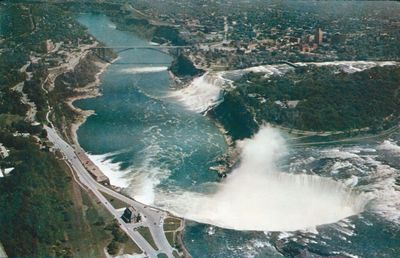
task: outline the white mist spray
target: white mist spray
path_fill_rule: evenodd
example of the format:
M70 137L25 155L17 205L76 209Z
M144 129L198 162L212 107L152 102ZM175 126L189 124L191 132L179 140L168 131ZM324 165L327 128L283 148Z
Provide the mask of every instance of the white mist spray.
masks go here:
M262 128L253 138L242 141L239 145L242 151L240 164L228 177L223 183L217 185L213 194L203 194L190 192L172 193L166 193L159 195L156 199L156 204L161 206L180 216L200 222L237 230L284 231L292 231L306 229L311 229L318 225L333 223L345 218L362 212L368 199L353 192L342 184L331 179L308 175L297 175L280 172L275 163L286 153L285 141L277 130L270 128Z
M186 87L171 94L170 96L176 98L180 101L189 109L198 113L201 113L206 111L212 107L214 107L221 103L223 99L222 89L224 84L226 83L224 79L220 78L218 75L206 73L202 76L194 79L192 83Z
M165 71L169 70L168 69L168 67L164 66L156 67L150 66L146 66L148 67L137 67L122 69L121 70L122 73L134 74L143 73L155 73Z

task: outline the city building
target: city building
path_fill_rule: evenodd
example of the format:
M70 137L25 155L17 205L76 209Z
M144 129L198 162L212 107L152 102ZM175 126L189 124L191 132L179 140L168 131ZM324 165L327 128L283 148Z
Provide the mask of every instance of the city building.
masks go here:
M96 181L104 185L110 185L110 181L108 177L104 174L98 166L92 162L86 154L81 148L77 148L77 156L80 161L85 168Z
M315 43L317 44L321 44L323 41L323 30L322 32L321 28L317 28L315 34Z
M140 213L136 211L133 207L127 207L124 212L122 216L121 217L122 220L127 223L135 223L140 222L141 218Z

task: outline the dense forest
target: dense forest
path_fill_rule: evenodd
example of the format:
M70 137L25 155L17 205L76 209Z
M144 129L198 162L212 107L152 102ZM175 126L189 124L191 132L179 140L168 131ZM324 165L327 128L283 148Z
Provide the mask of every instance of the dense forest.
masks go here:
M366 128L373 132L388 128L398 117L400 109L399 83L400 79L400 68L396 66L384 67L376 67L356 73L346 73L334 67L325 67L307 66L298 68L282 76L277 75L267 78L261 74L248 74L235 83L235 89L227 92L223 103L210 113L211 115L221 122L231 133L233 137L238 139L249 136L256 131L259 125L264 122L268 122L295 129L315 131L347 131ZM256 123L251 119L246 119L250 116L258 122Z
M111 216L74 182L70 171L60 156L50 151L51 145L46 138L47 134L41 125L37 125L26 119L27 106L21 102L22 94L13 88L19 83L23 83L23 91L36 106L37 111L36 118L39 122L44 122L48 107L48 96L41 86L47 75L47 69L51 64L51 58L43 48L43 43L49 39L55 42L62 42L72 48L76 46L78 37L81 43L90 43L90 37L76 21L57 5L37 3L33 4L18 3L14 4L4 4L0 3L0 36L2 47L0 58L0 142L9 152L9 156L0 160L0 169L14 168L9 175L0 178L0 241L9 257L104 257L104 248L113 240L113 235L103 229L112 223ZM27 72L31 72L31 77L28 81L25 74L21 69L30 59L30 55L37 55L42 59L27 66ZM52 95L52 101L61 101ZM17 132L30 134L26 135L17 134Z
M1 167L15 166L11 175L0 179L0 234L0 241L4 246L7 253L10 257L62 257L76 255L84 257L95 256L102 256L103 252L102 246L106 245L111 238L110 234L104 232L104 228L112 221L105 211L99 212L95 202L90 200L86 193L82 192L73 181L71 174L65 172L69 170L62 161L58 159L43 145L41 150L33 138L14 137L6 128L1 128L0 141L11 151L11 155L0 162Z

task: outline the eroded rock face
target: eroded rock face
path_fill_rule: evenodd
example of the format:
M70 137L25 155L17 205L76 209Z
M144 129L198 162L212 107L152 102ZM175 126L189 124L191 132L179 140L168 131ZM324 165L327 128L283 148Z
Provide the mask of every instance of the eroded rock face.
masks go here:
M173 61L170 67L171 72L176 76L185 78L197 76L205 72L203 70L197 69L189 59L189 58L182 54L179 54L177 58Z

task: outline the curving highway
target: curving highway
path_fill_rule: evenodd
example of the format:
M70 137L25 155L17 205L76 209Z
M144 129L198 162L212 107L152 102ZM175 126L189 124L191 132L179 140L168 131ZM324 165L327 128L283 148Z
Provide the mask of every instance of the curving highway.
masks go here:
M74 148L62 139L52 127L44 126L48 136L48 140L54 144L54 148L58 150L63 154L71 169L75 172L74 177L78 184L86 190L92 192L103 205L115 218L118 222L121 228L142 250L147 257L157 257L158 254L163 253L172 258L174 250L170 245L164 233L163 226L164 219L168 214L164 211L151 207L145 205L125 196L110 189L96 182L86 170L78 158ZM137 225L126 223L120 218L121 213L114 208L103 195L101 192L107 193L109 195L126 203L134 208L141 213L144 218L141 225L145 226L149 228L158 250L155 250L144 238L140 233L136 231Z

